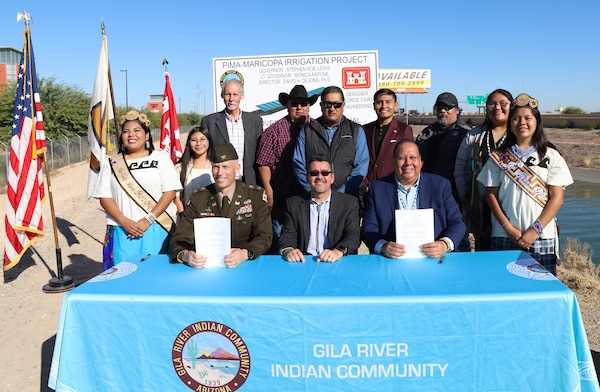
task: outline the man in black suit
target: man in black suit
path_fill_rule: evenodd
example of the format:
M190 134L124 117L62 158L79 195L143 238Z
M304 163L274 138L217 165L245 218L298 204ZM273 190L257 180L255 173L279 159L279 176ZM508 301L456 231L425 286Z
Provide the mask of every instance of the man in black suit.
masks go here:
M304 254L317 255L316 262L334 262L347 254L356 254L360 243L360 232L358 206L358 199L354 196L338 192L332 192L332 188L335 178L331 163L325 156L315 155L309 163L306 178L311 190L302 196L292 196L286 202L282 232L279 242L281 255L289 262L305 262Z
M238 162L241 167L241 175L237 178L248 184L258 184L257 168L255 164L258 141L263 131L263 119L254 113L242 111L239 105L244 96L243 84L238 79L232 78L223 83L221 94L225 104L225 110L202 117L201 127L209 132L214 146L226 143L232 143L240 158Z

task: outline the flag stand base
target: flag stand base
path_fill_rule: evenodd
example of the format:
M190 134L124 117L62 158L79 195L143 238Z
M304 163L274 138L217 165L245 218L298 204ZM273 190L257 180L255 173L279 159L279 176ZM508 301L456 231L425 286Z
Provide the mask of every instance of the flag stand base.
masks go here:
M67 275L60 279L56 277L50 279L48 284L44 285L42 289L44 292L51 293L55 293L68 291L74 288L78 285L78 281Z

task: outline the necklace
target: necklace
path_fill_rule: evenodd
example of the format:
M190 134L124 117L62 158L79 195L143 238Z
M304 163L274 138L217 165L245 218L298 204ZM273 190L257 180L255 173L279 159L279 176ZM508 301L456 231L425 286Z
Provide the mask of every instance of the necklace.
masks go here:
M399 183L398 187L399 195L398 199L399 199L401 209L404 210L409 210L407 203L408 201L408 197L411 190L411 189L415 189L415 193L410 210L417 210L417 206L418 184L414 184L412 187L407 189L402 186ZM404 199L406 196L406 202Z
M535 146L533 146L533 145L528 148L524 150L520 149L517 144L515 144L511 146L511 150L520 160L525 161L528 157L532 155L535 150Z

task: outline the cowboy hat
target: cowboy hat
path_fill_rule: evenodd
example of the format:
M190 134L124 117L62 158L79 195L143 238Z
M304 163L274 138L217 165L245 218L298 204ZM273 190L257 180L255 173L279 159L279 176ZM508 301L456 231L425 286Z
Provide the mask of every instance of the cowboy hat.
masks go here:
M307 100L311 107L318 99L318 94L315 94L309 97L305 87L302 85L295 85L292 89L289 94L283 92L279 94L279 101L283 106L287 106L287 104L290 98L301 99Z

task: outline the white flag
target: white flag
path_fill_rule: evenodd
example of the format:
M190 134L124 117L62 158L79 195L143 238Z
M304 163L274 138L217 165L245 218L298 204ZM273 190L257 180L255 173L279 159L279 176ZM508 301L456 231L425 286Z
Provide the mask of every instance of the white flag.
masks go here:
M106 160L106 153L111 151L110 142L110 122L114 119L112 86L111 81L106 35L103 34L103 43L98 63L92 95L88 124L88 139L91 151L89 177L88 177L87 200L91 197L95 191L99 180L99 173L101 164Z

